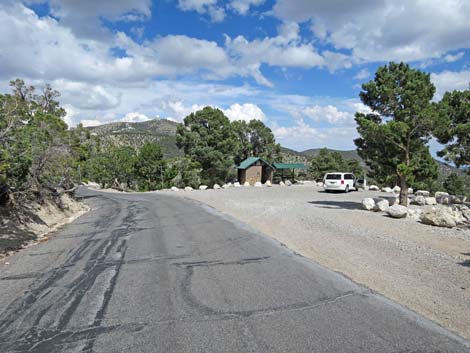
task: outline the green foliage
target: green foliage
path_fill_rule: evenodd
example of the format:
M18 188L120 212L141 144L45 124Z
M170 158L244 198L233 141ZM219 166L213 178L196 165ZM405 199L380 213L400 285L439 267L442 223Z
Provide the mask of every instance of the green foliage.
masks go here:
M237 165L247 158L252 156L261 157L269 161L278 161L281 157L280 155L281 149L280 145L276 143L275 138L270 128L268 127L262 122L258 120L252 120L247 123L246 121L233 121L232 126L237 137L238 141L238 153L235 158L235 162Z
M190 159L185 157L181 157L174 160L170 162L172 169L176 171L177 175L173 178L172 183L173 185L181 188L186 186L190 186L197 189L201 184L201 178L200 176L201 172L201 168L198 162L195 162Z
M443 183L443 185L445 189L445 191L452 195L460 195L464 194L465 190L464 178L460 176L455 173L452 173L448 176L447 176Z
M177 146L183 150L186 157L199 164L202 168L201 175L201 182L210 186L216 183L222 183L226 181L229 176L230 171L234 165L234 159L238 154L238 146L237 137L228 118L223 113L221 110L210 107L206 107L196 113L192 113L184 119L184 124L178 126L177 131Z
M470 166L470 89L463 91L446 92L441 100L438 104L438 117L434 125L434 134L440 143L448 145L443 150L438 153L448 161L455 163L456 167L463 166Z
M428 74L412 68L408 65L403 63L391 63L378 69L374 80L362 85L363 90L360 94L361 101L373 111L368 114L356 113L357 128L360 136L355 142L360 155L371 169L374 177L378 180L385 180L393 175L401 187L400 204L407 205L407 192L409 184L427 182L437 177L437 167L430 155L426 145L430 138L431 129L436 117L435 110L431 102L435 89Z
M358 160L348 160L344 159L340 153L336 152L331 152L326 148L322 148L317 156L310 159L309 174L316 180L322 180L324 175L329 172L353 172L356 176L360 176L363 172Z
M161 189L170 186L171 180L178 174L174 168L169 168L167 162L163 157L163 153L161 147L155 143L146 143L139 151L135 163L135 174L137 178L139 191L148 191Z

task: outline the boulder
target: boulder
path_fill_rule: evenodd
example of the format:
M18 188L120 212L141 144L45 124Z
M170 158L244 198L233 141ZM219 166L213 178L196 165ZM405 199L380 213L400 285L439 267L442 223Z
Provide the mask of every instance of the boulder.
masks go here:
M184 191L193 191L193 188L190 186L186 186L184 189Z
M255 182L254 186L257 187L262 187L262 186L261 182L257 181L258 182Z
M392 190L394 191L392 192L399 193L401 192L401 187L399 186L395 186Z
M384 187L380 190L383 192L388 193L390 193L394 191L389 187Z
M452 205L452 209L454 210L458 210L462 216L462 217L466 223L470 223L470 209L468 206L464 205L456 204L458 205Z
M251 184L247 181L242 185L245 187L249 187L250 185Z
M375 202L373 198L364 198L362 201L362 205L363 209L368 210L373 210L375 206Z
M381 198L377 198L375 199L374 200L375 204L374 211L378 212L382 212L386 211L389 207L389 201Z
M412 209L408 208L408 217L412 218L413 219L418 221L420 220L422 215L424 211L421 209Z
M369 190L372 191L378 191L380 190L378 186L376 185L371 185L370 187L369 185Z
M428 197L430 196L430 192L428 191L423 190L420 190L416 191L415 195L417 196L421 196Z
M393 205L387 209L387 213L390 217L395 218L406 218L408 214L408 208L404 206L396 204L394 205Z
M267 180L264 185L268 187L271 187L272 185L271 181L269 180Z
M457 224L455 217L453 214L451 209L446 207L439 208L433 207L423 212L421 218L421 222L425 224L441 227L446 227L451 228L456 226Z
M221 189L221 186L218 184L214 184L213 187L214 191L215 190Z
M229 184L226 184L222 185L223 190L224 189L226 189L230 188L230 185Z
M236 182L232 185L235 187L241 187L240 183L238 182Z
M293 183L289 180L286 180L285 183L286 186L291 186L292 184Z
M171 191L179 191L179 189L177 187L173 186L171 187Z
M281 186L285 186L285 183L282 181L280 181L279 184Z
M315 184L319 187L323 187L324 183L323 185L323 182L318 182Z
M425 204L428 205L436 205L437 203L435 198L433 197L425 197Z
M199 188L199 190L205 190L209 187L206 185L200 185Z
M451 203L454 204L464 204L466 200L466 196L462 195L456 195L451 197Z
M411 204L422 206L424 206L426 203L426 199L425 197L421 195L417 195L411 200Z
M438 191L437 193L436 191L434 196L437 200L438 197L444 196L448 196L450 195L446 192L444 192Z
M414 191L413 188L408 188L408 194L413 194Z
M440 194L435 197L438 204L446 205L450 205L451 203L451 196L447 195L449 194L445 195L444 193L442 194Z

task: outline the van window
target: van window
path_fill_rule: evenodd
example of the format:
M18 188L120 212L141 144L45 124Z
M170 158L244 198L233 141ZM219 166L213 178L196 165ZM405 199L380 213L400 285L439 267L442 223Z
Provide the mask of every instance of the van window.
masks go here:
M327 174L325 179L328 180L341 180L341 174Z
M353 179L353 175L351 174L345 174L344 177L345 180L352 180Z

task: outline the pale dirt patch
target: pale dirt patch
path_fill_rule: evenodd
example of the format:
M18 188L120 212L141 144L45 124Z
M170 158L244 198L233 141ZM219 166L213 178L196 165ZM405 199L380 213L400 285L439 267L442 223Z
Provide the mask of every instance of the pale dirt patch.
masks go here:
M383 214L361 210L361 201L364 197L391 196L377 192L362 191L345 194L327 194L320 187L298 185L289 187L238 188L185 192L162 192L171 195L190 198L202 202L231 216L278 240L302 255L343 274L433 320L468 339L470 338L470 230L438 228L421 224L412 219L392 219Z
M42 204L34 203L23 209L18 210L15 215L1 220L0 229L0 259L12 254L16 251L46 240L48 239L48 235L64 225L72 222L85 213L90 209L86 204L79 202L67 195L60 196L60 206L51 200L46 201Z

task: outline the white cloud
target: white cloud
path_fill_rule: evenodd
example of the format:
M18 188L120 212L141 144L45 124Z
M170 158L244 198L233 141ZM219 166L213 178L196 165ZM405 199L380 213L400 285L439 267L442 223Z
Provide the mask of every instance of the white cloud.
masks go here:
M359 1L341 0L337 1L323 0L277 0L272 13L283 21L305 22L310 21L312 30L320 39L329 43L338 49L350 50L355 60L359 62L368 61L412 61L443 56L447 51L470 47L470 22L467 15L470 11L470 2L455 0L439 0L419 1L397 0L363 0Z
M98 120L90 119L84 119L79 122L85 127L91 127L98 126L103 124L104 123Z
M195 11L200 14L208 14L213 22L220 22L224 20L225 16L225 10L221 7L217 6L217 0L178 0L178 6L181 10L186 11Z
M464 70L460 71L444 71L440 73L431 73L431 80L436 87L436 99L440 99L446 91L461 90L469 89L470 85L470 70Z
M121 119L120 120L120 121L125 122L142 122L147 121L152 119L150 118L144 114L136 112L129 112Z
M464 55L464 52L459 52L455 54L449 54L445 55L443 59L444 59L445 62L450 63L458 61L462 59Z
M263 111L257 105L249 103L241 104L238 103L231 105L229 109L224 110L224 114L232 121L237 120L249 121L254 119L257 120L264 121L266 117Z
M265 0L232 0L229 5L229 7L239 14L242 15L246 15L249 11L251 7L259 6L265 2Z
M361 69L353 78L356 80L363 80L368 78L372 75L371 74L367 68L363 68L365 69Z
M313 121L317 123L324 122L333 125L342 125L347 124L352 122L354 117L350 112L340 111L336 106L330 105L322 106L318 105L314 105L306 108L302 111L304 115L308 117Z

